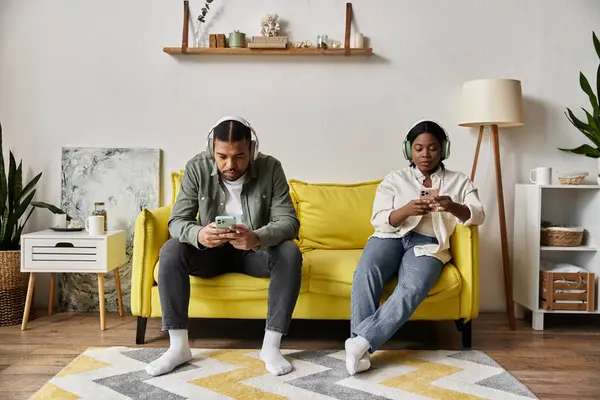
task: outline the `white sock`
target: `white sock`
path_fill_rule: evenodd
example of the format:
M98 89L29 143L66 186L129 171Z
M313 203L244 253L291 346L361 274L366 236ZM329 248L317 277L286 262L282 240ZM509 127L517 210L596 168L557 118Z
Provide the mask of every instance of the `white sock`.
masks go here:
M345 343L346 359L346 367L349 374L354 375L359 372L362 372L370 368L370 359L368 352L370 345L367 340L359 336L347 339Z
M161 357L151 363L146 367L146 371L149 375L156 376L162 375L171 372L174 368L191 360L192 356L188 341L188 330L182 330L169 330L170 342L170 347Z
M261 351L259 357L265 364L265 368L272 374L277 376L286 374L292 371L292 366L283 356L280 351L280 345L282 334L274 331L266 330Z

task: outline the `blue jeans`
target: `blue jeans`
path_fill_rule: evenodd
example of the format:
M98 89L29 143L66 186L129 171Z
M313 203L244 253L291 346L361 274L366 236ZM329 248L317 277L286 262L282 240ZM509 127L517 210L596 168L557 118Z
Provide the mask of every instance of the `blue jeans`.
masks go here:
M439 279L444 264L436 258L427 256L415 257L414 247L426 244L436 244L438 239L411 232L404 237L396 239L384 239L372 237L368 240L354 274L351 298L351 337L361 336L366 339L371 347L368 351L373 352L381 348L411 316ZM379 307L383 287L396 273L398 277L398 283L392 295Z

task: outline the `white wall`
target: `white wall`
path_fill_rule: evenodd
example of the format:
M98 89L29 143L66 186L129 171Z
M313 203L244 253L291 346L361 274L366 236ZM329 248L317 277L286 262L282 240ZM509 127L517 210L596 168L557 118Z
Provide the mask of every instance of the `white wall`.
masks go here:
M43 170L38 199L59 203L61 145L158 147L163 150L163 179L167 182L169 171L180 169L186 160L202 149L209 125L222 114L243 114L259 131L263 151L277 156L283 163L289 177L313 181L353 182L381 178L387 171L406 165L399 148L405 131L415 120L426 117L440 120L451 133L453 154L447 165L469 173L475 145L475 131L457 126L457 101L463 81L484 77L506 77L520 79L524 90L526 127L501 131L501 147L508 225L512 228L513 183L525 180L531 167L548 164L558 169L583 169L595 173L595 161L559 152L556 147L582 145L582 137L562 115L566 105L576 110L588 103L577 84L580 69L595 81L596 60L591 41L591 30L599 27L600 3L596 0L503 0L353 1L358 27L369 38L376 56L365 60L359 58L173 57L162 52L162 46L177 46L181 39L182 1L147 0L143 1L4 0L0 3L0 119L4 128L5 149L13 149L30 175ZM234 29L258 35L260 18L268 12L278 12L295 39L314 39L318 32L343 40L345 1L317 1L215 0L209 21L212 32L228 33ZM493 165L490 159L486 183L483 163L476 181L488 213L488 221L481 231L481 309L502 311L504 304ZM37 211L27 230L43 229L49 221L49 214ZM35 297L38 304L46 303L46 292L41 286ZM191 0L192 13L197 14L203 2ZM164 200L169 201L169 189L164 185ZM484 146L481 160L485 162L488 148Z

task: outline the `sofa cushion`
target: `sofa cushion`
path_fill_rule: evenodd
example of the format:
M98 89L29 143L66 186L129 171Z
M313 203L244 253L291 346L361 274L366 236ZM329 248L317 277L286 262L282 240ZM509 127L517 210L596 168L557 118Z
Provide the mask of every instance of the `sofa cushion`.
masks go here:
M354 271L358 265L362 250L314 250L304 253L304 258L308 260L310 265L310 292L350 298ZM444 266L440 279L427 295L433 300L439 300L447 298L459 293L462 285L460 273L453 264L449 263ZM394 278L384 286L384 296L388 297L397 285L397 278Z
M291 194L300 220L299 245L303 250L312 249L362 249L374 231L370 221L374 198L379 182L368 182L353 184L311 184L295 180L290 180Z
M267 299L268 297L269 278L258 278L239 273L228 273L212 278L202 278L194 276L190 276L191 293L190 297L209 299L236 300ZM308 292L309 287L309 264L308 260L304 258L302 268L302 281L300 293ZM155 282L158 282L160 262L157 262L153 274Z
M179 172L171 172L170 176L171 182L171 194L172 196L171 201L171 205L174 205L176 199L178 194L179 194L181 182L184 172L184 170L180 170Z

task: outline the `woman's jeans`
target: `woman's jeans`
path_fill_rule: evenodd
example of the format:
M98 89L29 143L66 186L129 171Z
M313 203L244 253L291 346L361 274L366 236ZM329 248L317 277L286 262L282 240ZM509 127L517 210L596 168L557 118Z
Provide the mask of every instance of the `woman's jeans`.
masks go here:
M351 298L351 337L360 336L366 339L370 345L370 353L380 349L411 316L439 279L443 266L442 262L436 258L428 256L415 257L414 246L436 243L438 239L411 232L402 238L392 239L370 238L362 253L358 266L354 274ZM391 296L379 308L383 286L397 274L398 284Z

